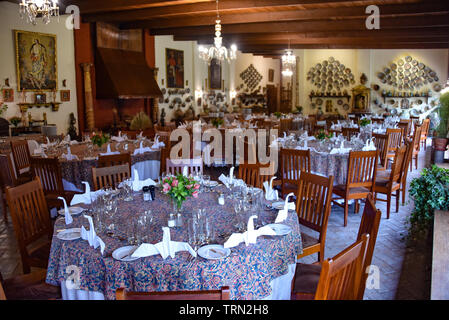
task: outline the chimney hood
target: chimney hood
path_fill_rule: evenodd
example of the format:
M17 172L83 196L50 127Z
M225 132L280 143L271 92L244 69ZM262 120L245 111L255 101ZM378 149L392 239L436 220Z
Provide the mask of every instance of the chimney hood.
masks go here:
M154 76L154 70L148 66L144 56L142 52L138 52L126 50L105 48L97 48L95 60L96 94L96 98L101 99L131 99L154 98L163 96Z

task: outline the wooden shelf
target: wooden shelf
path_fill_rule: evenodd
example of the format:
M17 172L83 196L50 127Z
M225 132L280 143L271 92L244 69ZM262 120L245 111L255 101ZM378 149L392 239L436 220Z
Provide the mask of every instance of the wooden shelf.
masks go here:
M349 95L314 95L310 94L309 97L311 101L315 98L321 98L325 99L334 98L346 98L348 103L349 103L351 96Z
M59 102L50 102L48 103L40 103L42 104L36 103L18 103L18 104L20 108L21 112L26 112L29 108L33 108L34 107L39 108L43 107L47 108L51 107L53 112L54 110L55 112L59 110L59 106L63 103Z
M426 104L428 104L429 97L428 95L412 96L400 96L396 95L392 96L386 95L382 95L384 103L386 103L386 99L389 98L399 98L404 99L421 98L425 98L426 100Z

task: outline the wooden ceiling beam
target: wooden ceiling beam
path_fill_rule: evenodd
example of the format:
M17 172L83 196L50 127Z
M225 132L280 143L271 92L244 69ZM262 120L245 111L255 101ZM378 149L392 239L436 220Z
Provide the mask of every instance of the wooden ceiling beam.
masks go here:
M256 23L272 21L295 21L318 20L325 20L329 19L336 20L353 19L355 18L366 19L367 15L365 12L367 6L350 6L352 7L326 8L303 10L274 11L260 12L247 12L240 10L231 14L220 14L221 23L224 26L235 24L241 24ZM180 16L165 18L158 18L150 20L136 21L139 18L132 18L128 17L127 13L123 13L112 22L131 21L124 26L132 25L135 27L139 27L143 26L150 29L163 27L167 28L199 26L210 26L215 24L216 14L198 16L196 15ZM383 18L392 18L402 16L408 16L413 18L418 16L449 13L449 2L439 2L402 5L389 5L379 6Z

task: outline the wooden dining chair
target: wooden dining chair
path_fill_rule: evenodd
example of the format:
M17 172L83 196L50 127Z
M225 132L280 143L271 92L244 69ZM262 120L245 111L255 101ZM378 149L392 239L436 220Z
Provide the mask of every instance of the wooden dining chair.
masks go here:
M292 123L293 119L289 118L291 119L280 119L280 132L282 136L284 131L285 132L287 133L292 127Z
M262 175L261 169L270 167L270 163L265 164L257 163L256 164L240 163L238 169L238 179L243 180L246 184L251 186L257 188L263 189L263 183L271 179L272 175Z
M392 160L395 156L395 152L397 148L402 146L403 144L403 139L402 134L403 130L399 128L396 129L392 128L387 128L386 133L389 137L389 143L387 157L387 161Z
M97 168L116 166L117 165L128 164L130 172L131 172L131 168L132 164L131 155L130 153L119 153L121 154L107 155L99 155L98 159L98 163Z
M373 192L377 170L378 157L379 151L351 151L349 154L348 167L347 171L346 184L334 186L333 191L338 197L333 199L333 203L344 208L344 226L347 227L348 207L348 200L355 200L354 212L359 213L359 205L358 201L366 198L369 193ZM337 200L339 200L344 198L344 204L340 204Z
M0 300L52 300L61 299L61 287L50 285L45 282L47 273L47 269L41 269L28 274L15 276L7 279L3 279L0 273Z
M388 179L381 177L376 177L374 188L374 198L376 203L377 200L387 202L387 220L390 216L391 197L396 195L396 212L398 212L399 206L399 199L400 193L399 191L402 180L402 176L403 174L402 170L404 166L403 162L404 162L407 147L405 145L398 148L395 155L390 173ZM377 193L385 194L387 196L387 200L383 199L377 198ZM412 144L408 142L408 147L411 148ZM392 194L395 192L395 195ZM406 165L406 169L408 169Z
M356 300L360 298L360 287L362 280L362 276L367 245L370 237L368 234L363 234L359 240L332 258L324 261L321 265L317 267L314 276L309 279L311 286L316 283L316 290L312 293L305 294L300 290L302 289L300 280L304 280L304 277L299 277L295 275L292 285L292 299L297 300L301 300L304 298L312 297L316 300ZM319 271L319 276L316 275L316 271Z
M47 205L41 183L38 177L30 182L11 188L6 188L6 194L8 206L10 211L22 261L23 273L26 274L30 273L32 267L47 268L53 230ZM44 242L38 242L44 237L46 238ZM33 248L28 247L33 246Z
M63 206L63 202L57 197L63 197L69 204L75 194L79 194L80 192L64 190L61 167L58 157L51 158L31 157L31 170L33 177L39 177L43 187L44 193L48 208L60 208Z
M380 171L385 171L387 168L387 163L388 165L387 158L389 142L389 135L385 134L381 134L373 133L372 135L375 139L374 138L374 143L376 148L379 152L379 165L377 166L377 170Z
M166 159L166 163L167 173L174 175L181 174L183 173L184 167L188 167L188 174L203 174L203 159L201 158L197 158L195 159Z
M427 144L428 133L430 128L430 119L424 119L422 124L421 133L420 142L425 151L426 150Z
M296 258L300 259L314 253L318 253L318 261L322 262L324 259L326 235L328 220L330 214L333 183L333 175L328 178L302 171L299 180L296 195L296 210L298 217L299 224L311 229L319 234L318 239L305 233L301 234L303 245L303 253Z
M16 174L16 178L20 185L21 183L32 181L32 176L30 170L30 158L31 158L28 144L27 140L15 140L10 142Z
M166 172L167 168L166 167L166 160L170 158L170 153L172 144L170 139L171 131L166 131L156 130L155 134L159 137L159 141L164 143L165 147L161 148L161 159L160 172Z
M125 180L129 179L131 176L128 163L127 164L119 165L115 166L98 168L92 167L92 174L94 186L95 190L99 190L105 188L117 188L119 184Z
M315 135L319 133L320 131L324 131L326 130L326 126L324 125L319 125L315 123L314 122L312 129L312 134L310 135Z
M422 126L416 126L415 129L412 140L413 145L412 154L410 161L410 171L413 171L413 160L415 160L415 167L417 171L418 169L418 161L420 150L420 141Z
M3 170L0 170L0 181L1 203L1 207L4 217L4 221L7 225L8 221L8 217L6 197L6 187L14 187L18 185L13 167L12 162L10 155L6 154L0 154L0 166L3 167Z
M349 141L353 136L357 136L360 132L360 129L358 128L347 128L343 127L342 129L342 133L344 137L346 137Z
M404 142L406 138L407 140L409 136L411 131L411 124L412 126L411 120L403 119L398 123L398 126L401 130L402 128L402 138Z
M229 287L225 286L218 290L212 290L190 291L177 291L155 292L133 292L127 291L123 288L116 289L116 300L229 300L230 296L230 291Z
M280 158L281 192L283 196L285 196L292 192L296 193L300 176L301 171L307 172L311 173L311 159L310 150L298 150L281 148L280 153Z

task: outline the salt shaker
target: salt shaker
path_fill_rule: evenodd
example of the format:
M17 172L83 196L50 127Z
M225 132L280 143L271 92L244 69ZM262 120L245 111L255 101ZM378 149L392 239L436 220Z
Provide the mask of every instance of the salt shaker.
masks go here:
M149 187L145 186L142 190L143 190L143 200L145 201L149 201L153 200L151 198L150 190Z
M218 199L219 206L220 205L224 205L225 203L225 199L223 194L221 193L220 192Z

